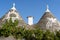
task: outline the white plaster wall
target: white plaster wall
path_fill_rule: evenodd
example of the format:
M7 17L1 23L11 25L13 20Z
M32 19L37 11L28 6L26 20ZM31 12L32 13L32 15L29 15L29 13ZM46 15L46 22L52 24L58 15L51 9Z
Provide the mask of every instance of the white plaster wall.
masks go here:
M33 25L33 17L28 17L28 23L29 25Z

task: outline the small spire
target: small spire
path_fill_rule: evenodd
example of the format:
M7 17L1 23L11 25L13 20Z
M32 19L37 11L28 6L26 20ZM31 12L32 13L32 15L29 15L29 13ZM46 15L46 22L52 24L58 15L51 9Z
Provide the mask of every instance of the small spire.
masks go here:
M15 3L13 3L13 7L10 9L12 9L16 10L15 5Z
M50 12L48 4L47 7L46 12Z

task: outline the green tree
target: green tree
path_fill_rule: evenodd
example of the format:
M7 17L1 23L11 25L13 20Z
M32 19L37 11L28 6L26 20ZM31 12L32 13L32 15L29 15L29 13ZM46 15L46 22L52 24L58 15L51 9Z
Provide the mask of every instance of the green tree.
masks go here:
M60 31L56 31L55 40L60 40Z
M18 21L14 21L13 23L11 17L9 21L7 19L6 21L2 26L2 30L4 30L0 33L3 34L4 36L8 36L13 34L16 30L16 26L18 25Z
M36 40L41 40L43 37L43 31L38 28L34 31L34 32Z
M27 40L33 40L33 30L25 30L24 33L25 34L24 38Z
M43 35L43 36L42 40L54 40L54 33L49 31L48 29Z

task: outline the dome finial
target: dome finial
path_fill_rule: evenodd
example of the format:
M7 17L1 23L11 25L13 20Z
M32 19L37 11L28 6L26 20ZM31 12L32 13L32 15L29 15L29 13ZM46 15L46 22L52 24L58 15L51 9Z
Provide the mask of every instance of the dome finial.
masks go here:
M13 7L10 9L16 10L15 5L15 3L13 3Z
M13 7L15 7L15 3L13 3Z
M49 6L47 4L46 8L47 6L46 11L47 12L51 12L49 10Z
M49 9L49 6L47 4L47 9Z

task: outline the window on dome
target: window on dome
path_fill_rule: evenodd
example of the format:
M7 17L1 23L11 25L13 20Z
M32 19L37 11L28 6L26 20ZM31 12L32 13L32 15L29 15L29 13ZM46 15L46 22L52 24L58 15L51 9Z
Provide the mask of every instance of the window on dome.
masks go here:
M16 15L12 13L11 15L10 13L10 17L16 17Z

